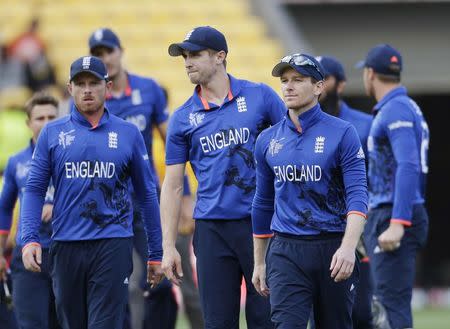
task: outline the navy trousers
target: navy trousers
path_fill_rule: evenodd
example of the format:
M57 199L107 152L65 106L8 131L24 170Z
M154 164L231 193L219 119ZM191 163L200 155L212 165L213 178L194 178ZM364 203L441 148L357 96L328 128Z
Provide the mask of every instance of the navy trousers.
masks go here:
M11 269L13 285L12 293L15 313L19 328L24 329L53 329L60 328L57 320L55 308L55 299L52 287L52 280L50 276L49 263L49 249L42 249L42 257L41 272L32 272L25 269L22 260L22 256L21 247L19 246L14 249L11 264Z
M342 239L342 235L332 235L313 238L303 238L277 234L270 242L266 258L266 271L267 281L270 292L271 318L276 328L285 329L306 329L312 308L314 306L314 321L317 329L352 329L352 309L359 277L358 261L350 278L344 281L337 283L330 277L331 273L329 269L333 255L339 247Z
M107 239L67 242L54 241L50 250L50 265L56 302L56 308L59 321L64 329L123 329L125 311L128 300L128 282L132 269L132 238L112 238Z
M247 328L252 329L260 329L273 328L270 319L270 310L269 299L260 296L256 291L251 281L253 269L253 243L251 222L250 218L239 220L196 220L193 244L197 262L197 269L200 299L206 329L239 329L239 322L241 287L242 280L244 277L247 291L246 304L246 312Z
M369 256L374 282L374 294L386 309L391 327L394 329L413 328L411 304L413 286L415 277L416 255L420 248L423 247L426 241L428 232L428 216L425 208L423 204L418 204L413 207L412 227L405 227L405 233L403 237L399 248L391 252L385 252L380 249L378 245L378 236L388 228L392 215L392 205L386 205L372 209L369 213L365 229L365 239Z

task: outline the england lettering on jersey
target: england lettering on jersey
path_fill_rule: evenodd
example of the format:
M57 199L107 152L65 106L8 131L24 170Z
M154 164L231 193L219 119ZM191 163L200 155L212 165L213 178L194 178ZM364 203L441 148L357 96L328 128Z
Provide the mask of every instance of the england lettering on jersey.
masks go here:
M299 166L295 165L283 165L281 166L273 166L274 173L276 177L276 182L317 182L321 180L322 176L322 168L318 165L303 165Z
M245 144L249 141L250 135L250 129L246 127L241 128L225 130L206 136L203 136L199 138L202 150L206 154L212 151L219 150L228 147L232 146Z
M93 161L83 161L79 162L65 162L65 175L67 179L86 178L105 178L110 179L114 177L115 173L115 165L113 162Z

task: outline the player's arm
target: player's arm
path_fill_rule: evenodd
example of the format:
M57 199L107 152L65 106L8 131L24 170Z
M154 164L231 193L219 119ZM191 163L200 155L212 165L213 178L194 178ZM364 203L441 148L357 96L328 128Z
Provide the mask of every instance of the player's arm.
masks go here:
M170 118L167 131L166 144L166 171L161 192L161 210L163 233L163 261L162 266L166 277L176 284L180 284L180 280L183 275L180 256L175 247L178 229L183 193L183 179L186 163L189 159L189 146L183 130L184 125L176 111Z
M330 266L331 276L337 282L345 280L350 277L353 271L356 258L356 248L364 228L368 202L365 158L358 135L354 127L350 126L345 133L339 147L339 153L346 196L345 197L347 208L347 221L346 228L343 239L340 246L333 256Z
M420 173L420 157L414 129L414 117L408 108L402 108L406 105L399 103L394 103L391 108L386 111L387 115L385 122L385 129L390 142L397 166L395 174L395 187L392 217L388 229L379 236L378 241L381 248L386 251L391 251L397 249L400 245L401 240L404 234L404 227L411 227L411 222L415 193L418 189Z
M270 228L274 209L274 175L267 163L264 154L264 147L267 141L263 133L257 139L255 150L256 174L256 190L252 205L252 220L254 251L254 267L252 281L255 288L260 295L265 296L269 295L269 290L266 284L266 272L265 253L266 255L269 239L274 235Z
M193 212L194 204L190 189L188 176L184 173L183 182L183 193L181 209L180 221L178 229L179 234L185 235L189 235L193 233L195 226L193 216Z
M166 172L161 191L161 207L163 234L163 262L162 266L166 277L176 284L180 284L180 280L183 276L181 264L181 258L175 247L177 237L183 194L183 180L185 169L185 163L180 164L170 165L166 166Z
M166 142L167 128L167 124L169 116L167 98L162 88L155 83L155 88L154 86L155 94L155 110L152 114L152 121L154 122L160 136L164 143Z
M41 132L34 151L26 186L22 201L21 212L21 231L23 244L22 253L22 258L25 268L31 271L40 272L41 258L42 254L39 237L39 230L41 223L42 211L47 190L49 185L51 172L51 165L48 138L48 131L46 125Z
M6 260L4 257L6 243L11 226L13 216L13 212L14 208L18 195L18 187L14 178L14 173L15 165L12 157L8 162L5 171L3 179L4 181L2 190L0 196L0 279L6 279Z
M149 159L142 136L136 127L134 138L131 142L133 143L133 155L130 166L131 178L136 193L143 218L144 226L147 236L148 254L147 281L153 286L157 285L163 278L163 274L161 269L162 251L160 215L160 209L158 201L158 197L155 183L150 170Z

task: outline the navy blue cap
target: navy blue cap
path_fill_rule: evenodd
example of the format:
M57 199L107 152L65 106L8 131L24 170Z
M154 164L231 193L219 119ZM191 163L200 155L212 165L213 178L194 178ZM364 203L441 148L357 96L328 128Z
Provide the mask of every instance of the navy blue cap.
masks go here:
M93 56L85 56L79 58L72 63L70 69L70 82L79 74L83 72L87 72L95 76L101 80L108 80L108 75L107 70L104 64L100 58Z
M288 68L292 68L302 75L312 77L319 81L325 78L324 70L322 66L313 56L305 54L295 53L297 54L290 55L283 57L279 63L273 68L272 72L272 76L277 77L281 77L282 73Z
M224 35L219 31L212 27L208 26L200 26L202 27L197 27L190 31L186 36L183 42L179 43L174 43L169 46L168 51L171 56L179 56L183 54L183 50L192 51L199 51L207 49L210 49L218 51L224 51L228 54L228 49L226 40Z
M120 40L118 37L111 29L107 28L102 28L98 29L92 33L89 39L89 48L91 52L95 47L103 46L112 49L116 48L121 48L121 45Z
M382 74L391 75L395 75L399 76L402 70L402 58L400 52L391 46L387 44L379 44L371 49L368 53L366 59L357 63L356 67L359 68L368 67L372 68L376 72Z
M345 71L343 66L335 57L329 56L319 56L315 58L320 62L320 63L324 69L324 73L325 77L332 76L334 76L338 82L343 81L347 80L346 79Z

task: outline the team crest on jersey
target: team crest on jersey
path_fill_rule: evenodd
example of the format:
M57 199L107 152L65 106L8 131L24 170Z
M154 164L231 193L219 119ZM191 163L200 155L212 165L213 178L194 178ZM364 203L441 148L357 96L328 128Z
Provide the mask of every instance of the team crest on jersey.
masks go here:
M360 147L356 157L359 159L365 159L365 155L363 150L362 147Z
M75 138L74 131L75 133L75 129L71 129L73 130L66 132L61 131L58 136L59 144L60 145L62 145L64 149L72 144Z
M314 151L316 153L322 153L324 152L324 148L325 138L324 136L318 136L317 138L316 136Z
M109 132L108 135L108 144L109 148L116 149L117 149L118 145L118 134L115 132Z
M237 98L236 99L238 112L246 112L247 110L247 106L245 97L241 96Z
M282 148L283 148L283 144L281 143L280 142L285 139L283 138L282 138L278 140L274 139L272 139L269 144L269 152L273 157L276 153L277 155Z
M16 175L18 179L21 179L27 176L30 169L30 161L26 161L28 162L22 163L19 162L16 167Z
M132 91L131 96L131 100L133 105L138 105L142 104L142 99L141 95L140 90L136 89Z
M202 123L204 118L205 114L201 113L190 113L189 118L189 119L191 126L197 127L198 125Z

